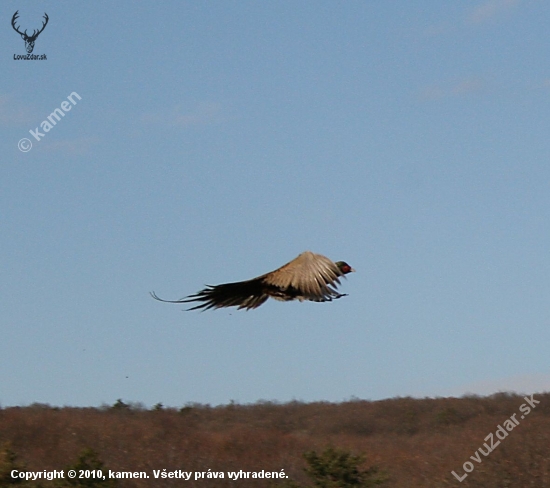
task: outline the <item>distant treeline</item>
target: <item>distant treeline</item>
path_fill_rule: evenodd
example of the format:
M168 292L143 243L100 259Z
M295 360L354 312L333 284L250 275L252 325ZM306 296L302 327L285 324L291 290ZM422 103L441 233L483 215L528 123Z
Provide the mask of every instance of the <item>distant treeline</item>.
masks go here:
M13 486L40 488L59 488L68 486L167 487L174 486L221 487L238 486L303 488L310 487L333 488L380 486L387 487L437 487L460 486L488 488L550 486L550 393L525 396L500 393L487 397L474 396L428 399L398 398L380 401L353 400L340 403L317 402L313 403L290 402L282 404L266 401L244 405L234 403L215 407L199 404L187 404L180 408L165 407L160 403L151 408L121 400L98 408L53 407L42 404L19 407L0 408L0 487ZM63 479L25 479L63 470ZM66 478L69 470L83 473L78 478ZM106 475L104 480L94 476L99 472Z

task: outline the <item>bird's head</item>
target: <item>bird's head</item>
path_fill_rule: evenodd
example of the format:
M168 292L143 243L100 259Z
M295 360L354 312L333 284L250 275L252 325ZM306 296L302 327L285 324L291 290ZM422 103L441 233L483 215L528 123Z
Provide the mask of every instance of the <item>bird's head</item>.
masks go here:
M344 261L339 261L335 263L336 265L339 269L344 275L349 273L351 272L355 272L355 269L354 269Z

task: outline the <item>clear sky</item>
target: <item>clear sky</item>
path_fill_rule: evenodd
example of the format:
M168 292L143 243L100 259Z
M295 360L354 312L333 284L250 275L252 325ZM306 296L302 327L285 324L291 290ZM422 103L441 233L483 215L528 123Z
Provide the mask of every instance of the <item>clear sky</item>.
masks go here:
M378 399L399 396L448 396L512 389L525 392L550 390L550 189L550 3L538 0L406 1L127 1L4 1L0 4L0 372L0 406L45 402L54 405L97 406L117 400L179 406L192 402L216 404L264 400L339 401L353 398ZM197 292L205 285L248 279L279 267L307 249L350 263L355 269L340 289L350 295L331 303L282 303L271 300L255 311L182 312L183 306L155 302L148 291L172 300ZM18 9L21 29L39 29L46 11L50 21L35 42L34 54L47 54L47 60L13 60L25 52L25 44L9 23ZM82 98L38 141L30 134L75 91ZM27 153L17 147L22 137L34 143Z

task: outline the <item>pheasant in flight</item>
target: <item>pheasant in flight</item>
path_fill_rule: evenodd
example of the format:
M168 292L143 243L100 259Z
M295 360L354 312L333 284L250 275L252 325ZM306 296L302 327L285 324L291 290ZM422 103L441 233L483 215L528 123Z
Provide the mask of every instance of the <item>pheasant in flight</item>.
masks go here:
M336 288L340 283L339 278L355 270L344 261L334 262L322 255L306 251L288 263L273 271L249 280L212 286L208 285L202 291L179 300L164 300L160 298L152 291L151 296L159 301L171 303L179 303L200 302L190 310L202 309L204 310L235 306L239 309L253 309L259 307L270 297L281 301L306 300L317 302L331 301L347 295L337 293Z

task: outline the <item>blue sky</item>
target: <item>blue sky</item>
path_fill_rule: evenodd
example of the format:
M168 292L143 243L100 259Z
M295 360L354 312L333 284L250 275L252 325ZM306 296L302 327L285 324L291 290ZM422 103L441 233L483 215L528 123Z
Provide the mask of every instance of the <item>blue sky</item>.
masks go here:
M0 150L0 328L0 406L45 402L54 405L97 406L118 400L177 406L190 402L217 404L263 400L341 401L353 397L377 399L399 396L446 396L514 389L529 392L549 389L550 112L549 3L533 0L485 0L456 2L280 1L55 2L12 0L1 3ZM280 266L307 249L350 263L357 271L342 284L347 297L329 304L270 302L251 312L228 309L199 313L151 300L149 290L173 300L212 284L251 278ZM26 47L9 22L17 9L22 28L38 29L45 11L50 21L36 41L34 54L47 54L47 61L14 60ZM38 142L30 134L75 91L82 99ZM25 154L17 148L22 137L34 144Z

